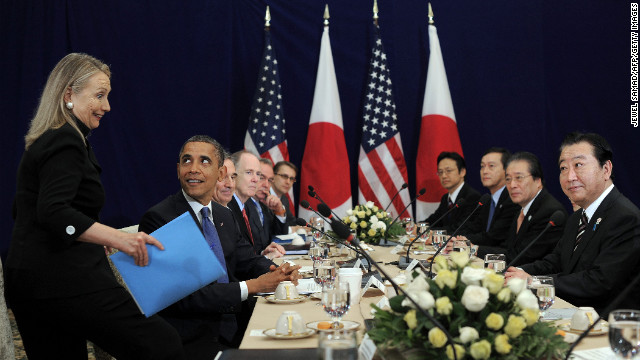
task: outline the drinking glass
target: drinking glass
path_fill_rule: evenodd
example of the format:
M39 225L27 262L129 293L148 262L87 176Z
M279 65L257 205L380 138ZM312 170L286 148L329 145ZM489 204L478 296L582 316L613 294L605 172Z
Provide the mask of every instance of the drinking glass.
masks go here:
M326 313L327 311L333 322L331 328L334 329L340 329L340 319L346 314L350 307L350 295L349 284L344 282L336 281L331 284L327 283L326 282L323 288L321 298L321 303Z
M553 278L548 276L532 276L530 288L536 296L538 300L539 307L541 312L541 317L543 317L547 309L549 309L554 302L555 298L555 288Z
M484 260L484 268L493 269L496 273L500 273L504 272L506 265L506 256L503 254L486 254Z
M323 245L314 241L310 242L310 247L308 253L308 254L312 261L323 259L325 251Z
M609 323L609 343L612 350L618 358L629 359L638 358L640 353L640 310L621 309L612 311L609 315L608 319Z
M409 217L404 217L403 219L402 217L402 222L404 225L407 238L407 239L411 240L411 238L415 229L415 222Z
M335 260L331 259L320 259L314 261L313 266L314 281L323 287L328 284L333 284L336 276L336 265Z
M312 227L318 230L314 230L313 231L313 237L316 242L322 239L323 235L321 231L317 231L320 230L324 231L324 220L320 217L311 217L310 220Z
M428 233L427 229L429 228L429 223L425 222L419 222L418 225L416 236L421 233L420 238L420 242L426 243L428 237Z
M325 360L357 360L358 358L357 343L356 332L352 330L337 330L339 331L323 332L318 333L318 359Z
M468 256L472 255L470 253L471 245L469 240L455 239L457 240L453 240L453 251L458 252L465 252Z
M447 237L446 232L446 230L432 230L432 243L435 249L438 250L443 244Z

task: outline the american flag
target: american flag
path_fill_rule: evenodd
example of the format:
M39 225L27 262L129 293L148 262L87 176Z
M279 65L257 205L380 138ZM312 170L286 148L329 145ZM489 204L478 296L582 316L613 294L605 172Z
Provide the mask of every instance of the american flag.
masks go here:
M359 202L372 201L382 208L386 207L394 196L408 180L406 164L404 159L392 92L392 84L386 56L379 33L379 27L375 25L375 44L372 50L365 103L363 111L363 133L358 165L359 191ZM388 208L394 217L410 203L408 191L402 191Z
M270 33L267 27L265 31L265 45L254 99L244 145L246 149L260 155L262 157L271 159L274 164L283 160L289 161L289 156L286 138L285 121L282 106L281 88L278 69L278 64L271 44ZM288 195L291 210L293 207L293 191L291 190Z

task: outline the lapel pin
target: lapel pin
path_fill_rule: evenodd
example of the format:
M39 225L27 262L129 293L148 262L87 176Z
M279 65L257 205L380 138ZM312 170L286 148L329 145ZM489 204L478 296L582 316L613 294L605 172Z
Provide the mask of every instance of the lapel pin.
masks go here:
M532 215L529 215L527 219L529 220L527 221L531 221L532 217Z
M602 219L603 218L598 218L596 221L595 225L594 223L593 231L595 231L597 227L600 223Z
M223 226L223 222L221 222L220 224L221 228Z

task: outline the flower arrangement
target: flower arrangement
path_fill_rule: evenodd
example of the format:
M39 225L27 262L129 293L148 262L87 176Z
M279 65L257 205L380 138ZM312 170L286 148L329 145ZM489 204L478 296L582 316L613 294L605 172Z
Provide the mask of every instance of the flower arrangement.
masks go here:
M343 220L351 229L356 230L361 241L372 244L378 244L382 238L393 239L400 235L404 234L404 230L401 225L397 223L392 225L392 220L384 210L378 208L372 201L368 201L365 205L356 205L352 210L347 210L346 215Z
M557 332L557 328L551 323L539 321L539 311L537 299L526 287L525 280L513 278L504 286L504 277L490 269L470 267L468 254L453 252L450 260L442 256L436 256L433 267L438 273L433 281L423 274L414 271L412 279L405 289L410 296L448 330L454 340L457 359L550 359L561 358L569 346ZM430 321L402 294L390 299L390 310L383 310L375 306L375 325L368 333L370 337L383 351L394 349L416 358L443 358L454 359L452 345L448 344L446 334Z

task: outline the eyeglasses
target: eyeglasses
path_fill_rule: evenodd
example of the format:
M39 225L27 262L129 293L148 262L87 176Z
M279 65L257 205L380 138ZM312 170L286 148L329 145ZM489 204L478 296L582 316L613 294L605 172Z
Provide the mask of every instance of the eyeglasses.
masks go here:
M441 177L442 176L446 173L448 175L457 170L455 169L445 169L443 170L439 170L437 171L437 175Z
M291 177L285 174L276 173L275 175L279 176L283 178L284 181L289 180L293 183L297 182L296 181L296 177Z
M530 176L533 176L530 174L528 175L518 175L514 177L507 177L505 178L505 182L508 184L512 182L514 182L518 184L522 183L524 179Z

